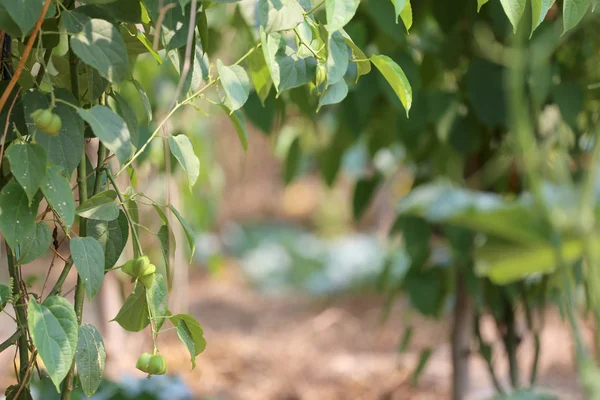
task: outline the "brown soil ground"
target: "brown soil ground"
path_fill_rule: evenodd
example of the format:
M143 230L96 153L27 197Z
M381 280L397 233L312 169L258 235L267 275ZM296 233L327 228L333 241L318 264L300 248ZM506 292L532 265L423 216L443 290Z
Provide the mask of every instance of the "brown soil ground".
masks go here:
M237 277L204 278L197 276L190 281L190 312L204 325L208 348L197 359L197 369L190 371L189 356L173 331L161 335L159 347L167 359L171 372L180 374L199 399L234 400L351 400L448 399L450 390L450 354L447 342L449 325L445 322L425 320L407 313L406 301L400 300L394 306L388 321L384 326L379 323L384 300L373 294L357 293L337 297L316 299L300 295L282 297L258 293ZM543 348L538 383L563 399L578 399L583 398L573 370L568 327L551 312L542 337ZM107 375L115 379L122 373L137 373L133 369L137 355L149 347L147 331L120 339L105 337L109 351ZM470 399L488 399L493 392L485 364L478 359L471 362L472 385ZM427 347L435 349L417 386L411 385L411 375L417 363L420 350ZM0 387L12 382L12 350L0 354ZM408 350L400 355L396 351L399 339L408 322L416 326L415 334ZM520 356L525 366L531 361L530 340L525 338ZM0 322L0 339L12 331L12 321L3 316ZM502 357L502 348L496 348L497 359ZM499 369L504 372L504 366L499 362Z

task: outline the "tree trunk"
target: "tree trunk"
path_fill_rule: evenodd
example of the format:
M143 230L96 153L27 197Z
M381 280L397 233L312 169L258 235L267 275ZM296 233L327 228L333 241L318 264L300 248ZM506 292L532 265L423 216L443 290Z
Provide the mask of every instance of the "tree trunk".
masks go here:
M473 308L461 266L457 266L456 281L456 302L454 312L452 335L452 355L453 377L453 400L461 400L465 398L468 392L469 386L469 363L471 338L473 329L472 325L473 319Z

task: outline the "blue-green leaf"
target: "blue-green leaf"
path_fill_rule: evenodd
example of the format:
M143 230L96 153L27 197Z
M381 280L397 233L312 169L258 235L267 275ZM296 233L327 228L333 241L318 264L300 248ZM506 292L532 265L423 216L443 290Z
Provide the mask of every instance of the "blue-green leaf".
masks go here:
M500 1L505 12L513 27L513 31L516 33L518 25L525 9L526 4L526 0L500 0Z
M247 151L248 145L248 140L246 128L244 115L242 111L238 110L231 112L225 105L221 105L221 108L226 112L230 119L234 127L245 153Z
M119 209L115 201L117 195L115 191L111 190L107 190L97 194L78 206L76 210L76 214L84 218L99 220L110 221L118 218L119 214Z
M77 113L90 125L95 136L97 136L108 149L116 154L117 158L121 163L125 163L128 159L131 153L131 136L127 124L121 117L106 106L97 105L89 109L78 108Z
M191 357L192 369L196 367L195 359L206 347L206 341L203 335L203 330L200 324L191 316L187 314L177 314L170 317L170 321L177 329L177 333L180 339L187 347Z
M124 41L118 29L111 23L102 19L91 19L85 23L82 31L72 36L70 41L73 52L85 63L96 69L104 78L113 83L118 83L129 77L129 63L127 49Z
M68 229L74 223L75 212L75 202L69 181L64 176L60 174L61 168L57 166L51 166L47 171L41 186L41 190L52 209L61 217Z
M349 48L343 36L340 32L334 32L328 39L327 72L327 84L332 85L342 80L348 68Z
M332 85L328 86L326 90L320 99L319 104L317 111L323 106L328 105L335 104L339 103L345 99L348 93L348 87L345 81L343 79Z
M38 222L34 230L30 233L26 239L19 247L18 264L22 265L30 263L43 255L49 248L52 241L52 237L50 229L44 222Z
M565 32L571 29L577 25L582 19L589 8L590 4L590 0L564 0L563 5L563 26Z
M103 341L101 335L93 325L87 324L79 327L77 349L75 357L77 368L77 373L83 392L87 397L91 397L97 390L102 380L103 373L106 363L106 353Z
M10 182L3 187L0 193L0 231L14 252L19 244L24 243L33 235L36 225L35 221L38 201L34 201L31 205L29 202L26 193L17 182Z
M121 210L117 219L110 221L87 219L87 235L96 239L100 244L103 250L105 259L104 268L109 269L115 265L126 246L129 235L129 227L127 218Z
M121 327L126 330L132 332L138 332L144 329L150 322L148 311L148 303L146 299L146 289L142 283L138 282L135 286L133 291L128 297L117 315L113 320L118 322Z
M191 256L192 258L195 251L195 236L193 230L173 205L169 205L169 207L180 223L183 229L189 246L191 251Z
M551 7L555 4L555 0L532 0L531 6L532 8L532 24L531 33L533 33L538 26L542 23Z
M304 20L304 11L300 5L296 0L259 0L258 5L258 19L261 26L267 33L285 30L290 30L294 28Z
M217 67L222 85L227 95L225 104L232 112L242 107L248 99L249 91L249 79L244 69L239 65L226 66L219 60L217 60Z
M49 108L51 103L50 98L50 94L46 95L39 91L29 91L23 98L25 119L29 133L35 137L37 143L45 148L49 162L55 165L62 166L67 176L76 168L80 161L83 150L84 138L84 123L73 108L66 104L57 102L53 112L57 114L62 120L62 126L58 136L50 136L37 129L31 115L35 110ZM64 89L58 88L53 91L57 99L63 100L71 104L77 104L77 101L70 92Z
M79 274L85 285L85 292L91 300L98 292L102 284L104 276L104 269L105 259L102 247L98 241L92 237L73 237L70 242L71 256Z
M49 296L41 305L32 299L28 304L28 328L33 342L53 383L58 391L61 383L68 373L75 355L78 341L78 327L76 315L72 305L65 298L58 296Z
M37 144L25 143L14 143L6 150L6 156L10 163L11 171L16 180L20 183L30 202L32 201L39 188L46 173L47 161L46 152L43 147Z
M325 2L327 23L326 27L329 32L335 32L341 29L353 18L360 3L360 0L326 0Z
M177 136L169 136L168 140L170 149L173 156L177 159L179 163L186 172L188 177L190 192L197 180L200 170L200 162L197 156L195 155L192 143L186 135L179 135Z

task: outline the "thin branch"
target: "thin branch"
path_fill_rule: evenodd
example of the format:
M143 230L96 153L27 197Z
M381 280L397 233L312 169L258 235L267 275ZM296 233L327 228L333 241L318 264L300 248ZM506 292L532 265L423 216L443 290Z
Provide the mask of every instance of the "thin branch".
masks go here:
M41 13L30 35L26 45L22 53L21 58L17 67L3 94L0 98L0 111L2 110L7 101L10 94L17 83L28 59L31 51L36 40L42 24L52 1L53 0L45 0Z
M7 339L4 342L0 343L0 353L7 349L9 347L15 344L20 337L22 333L20 330L17 330Z

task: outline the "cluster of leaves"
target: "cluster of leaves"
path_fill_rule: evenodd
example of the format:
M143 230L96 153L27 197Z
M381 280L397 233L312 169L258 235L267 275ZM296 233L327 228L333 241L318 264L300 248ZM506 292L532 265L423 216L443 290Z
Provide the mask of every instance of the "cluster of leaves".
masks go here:
M344 27L361 49L380 50L404 69L412 90L410 119L402 111L403 105L381 74L369 74L350 86L344 102L339 107L326 109L315 115L320 103L311 100L308 88L293 89L288 97L266 98L263 109L250 102L243 108L252 123L269 135L276 114L283 112L310 124L288 120L288 126L310 126L330 128L333 116L333 133L312 141L301 133L288 143L284 179L289 182L302 171L316 169L328 185L336 183L345 157L358 151L367 159L355 185L353 204L354 217L360 220L379 188L403 186L398 165L408 165L417 189L401 202L392 234L402 233L403 246L410 259L408 271L404 270L405 258L391 259L380 277L381 286L392 297L404 289L417 311L435 318L445 311L455 293L456 274L466 274L478 317L489 312L503 330L514 314L506 311L522 306L528 310L542 309L548 297L553 299L564 290L564 277L557 274L556 235L561 237L560 251L567 265L573 265L573 280L580 283L587 274L581 264L586 236L581 234L595 214L581 220L580 213L586 185L578 180L589 167L590 144L595 136L596 118L594 92L585 89L599 81L596 53L599 45L593 33L598 24L592 20L579 24L594 6L590 1L564 0L562 16L555 1L520 0L439 2L435 1L397 2L370 0L359 7L352 21ZM539 149L527 156L536 159L536 171L541 171L543 202L553 216L552 230L540 212L540 205L526 189L521 175L526 173L515 147L509 112L508 76L514 57L520 50L527 54L525 82ZM513 45L514 31L532 36L522 50ZM488 361L492 358L491 348L482 342L479 350ZM400 30L393 15L399 16L411 35ZM537 330L524 321L538 341Z
M90 397L100 384L106 358L102 339L96 327L81 324L84 293L91 301L99 291L106 273L122 267L115 266L130 241L136 258L143 254L139 238L139 207L151 206L164 223L156 234L164 256L165 274L157 274L149 286L138 281L114 320L128 331L140 331L150 326L153 342L168 319L191 354L191 364L206 345L200 324L188 314L170 315L167 298L170 275L169 255L172 235L166 212L171 211L182 226L193 255L195 238L189 225L172 205L164 206L136 191L134 162L174 113L201 97L213 95L232 120L245 150L247 146L244 117L240 110L249 98L251 84L263 103L273 87L277 94L304 86L319 98L318 107L339 103L348 95L348 82L355 83L371 70L371 63L379 69L408 112L412 101L411 86L399 65L385 55L366 56L343 29L355 14L359 1L326 0L324 24L312 15L320 6L294 0L260 0L256 5L257 20L245 27L253 42L245 56L232 65L216 59L216 78L208 58L208 10L216 3L189 1L120 0L52 1L0 1L0 19L5 47L13 52L2 60L12 80L12 72L19 80L14 90L8 80L1 85L10 95L3 110L4 125L2 188L0 192L0 228L15 269L10 272L17 280L19 267L39 259L51 249L65 261L64 271L48 297L26 295L19 284L2 288L2 306L11 301L17 311L17 319L34 346L57 390L70 391L74 359L83 392ZM178 89L163 121L156 121L145 90L132 74L135 58L148 53L158 64L169 63L180 73ZM184 134L167 138L170 152L188 174L190 189L197 181L200 165L190 140ZM74 306L60 295L64 279L74 263L79 277ZM134 87L146 113L145 121L140 120L122 94L125 87ZM49 110L57 121L52 131L37 120L42 110ZM21 376L17 385L8 389L9 397L27 390L28 375ZM98 149L95 169L86 152L86 144L97 139ZM133 185L122 192L116 184L116 177L127 171ZM145 141L141 139L140 130L145 123L156 128ZM59 255L61 241L69 242L70 257ZM113 156L121 167L113 173ZM77 169L77 184L72 186L71 178ZM76 187L79 193L78 205L72 192ZM27 354L28 347L19 345L21 354Z

